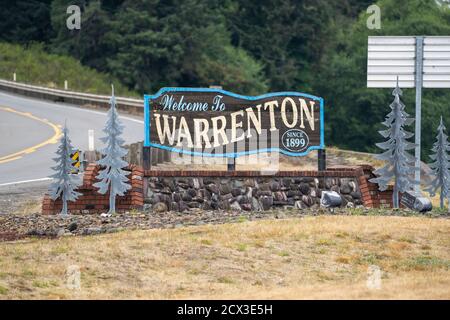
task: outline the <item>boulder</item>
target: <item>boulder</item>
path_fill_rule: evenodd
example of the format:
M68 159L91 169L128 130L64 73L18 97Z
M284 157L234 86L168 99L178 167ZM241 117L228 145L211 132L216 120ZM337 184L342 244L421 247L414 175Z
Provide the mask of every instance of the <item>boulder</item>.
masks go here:
M160 213L168 211L168 207L166 203L164 202L159 202L153 205L153 211L157 213Z
M271 196L264 196L259 199L261 207L264 210L268 210L272 208L273 204L273 197Z
M280 191L281 185L280 187L280 183L276 181L272 181L270 184L270 189L273 193L274 192Z
M301 209L299 210L306 209L309 207L302 201L295 201L295 204L294 205L296 209Z
M341 184L340 190L342 194L350 194L352 191L352 187L348 184L350 183L346 183L342 185Z
M188 189L187 193L192 197L196 197L197 195L197 191L195 189L191 188L189 189Z
M188 211L190 209L188 205L183 201L180 201L178 204L178 210L181 212Z
M220 194L224 195L227 194L231 193L231 188L229 184L221 184L219 190L220 188Z
M242 209L238 202L236 201L230 204L230 209L234 211L241 211Z
M214 194L219 194L220 191L218 186L215 184L208 184L206 187L206 189L210 192Z
M334 185L329 189L332 191L339 193L341 193L340 187L338 185Z
M255 198L251 198L251 206L253 211L261 211L262 209L260 202Z
M179 211L179 206L177 202L172 202L170 206L170 210L173 211Z
M251 178L247 178L249 179L245 179L244 182L244 186L247 187L255 187L255 180Z
M354 191L350 193L350 196L354 199L361 199L362 197L362 196L361 192L357 191Z
M313 205L314 203L314 201L312 197L307 195L303 195L302 197L302 201L309 207Z
M78 227L78 226L77 222L72 222L68 225L67 229L71 232L75 231Z
M218 205L221 210L228 210L230 209L230 205L229 201L225 200L220 200L222 201L219 201Z
M309 185L310 184L305 183L301 183L299 186L299 188L300 192L304 195L309 195L311 193L311 189Z
M182 199L180 194L179 193L175 193L175 191L172 195L172 200L176 202L180 202Z
M183 192L182 196L182 200L186 202L188 202L192 201L192 196L187 192Z
M233 196L234 197L240 196L242 194L242 190L239 188L233 188L231 192L231 193Z

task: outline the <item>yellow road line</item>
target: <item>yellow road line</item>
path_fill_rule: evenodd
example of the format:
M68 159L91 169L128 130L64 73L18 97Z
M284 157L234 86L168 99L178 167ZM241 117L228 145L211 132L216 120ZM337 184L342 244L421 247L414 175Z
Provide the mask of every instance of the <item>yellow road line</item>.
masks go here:
M17 114L43 123L49 126L54 130L54 134L51 138L44 141L36 145L27 148L12 154L6 156L0 157L0 163L3 163L19 159L24 155L29 154L44 146L48 144L52 144L56 143L58 139L61 135L61 131L58 125L52 123L46 119L42 119L35 116L30 113L26 112L22 112L15 110L11 108L5 107L0 106L0 110Z
M17 157L10 158L3 160L2 161L1 159L0 164L12 161L17 160L23 157L19 156Z

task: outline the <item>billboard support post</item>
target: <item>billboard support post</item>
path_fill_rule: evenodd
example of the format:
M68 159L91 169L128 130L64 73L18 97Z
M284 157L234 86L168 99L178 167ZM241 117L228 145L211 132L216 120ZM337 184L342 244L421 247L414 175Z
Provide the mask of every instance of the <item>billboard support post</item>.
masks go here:
M415 81L416 95L415 118L415 182L416 180L415 191L420 193L421 165L421 110L422 98L423 76L423 47L424 37L419 35L416 39L416 48L415 71Z

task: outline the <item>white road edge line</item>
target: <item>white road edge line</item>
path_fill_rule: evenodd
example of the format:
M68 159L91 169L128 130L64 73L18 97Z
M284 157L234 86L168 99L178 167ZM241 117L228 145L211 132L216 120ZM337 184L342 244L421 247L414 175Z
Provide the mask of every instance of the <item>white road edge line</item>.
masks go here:
M12 182L0 184L0 187L13 185L29 183L36 182L52 180L52 178L46 177L47 178L43 178L28 180L20 181L16 182Z
M51 101L47 101L42 99L33 99L19 95L14 95L6 93L2 91L1 90L0 95L17 98L27 101L25 100L32 100L36 103L40 103L44 105L44 107L48 107L53 108L53 107L60 108L57 106L62 106L65 108L69 108L75 110L87 112L91 113L105 116L107 114L107 110L103 112L99 111L93 110L79 106L61 103L60 104L56 103L52 103ZM144 121L133 118L132 117L119 115L119 118L133 122L139 123L140 124L144 124ZM10 108L14 108L16 107L12 107ZM120 114L120 109L119 112Z

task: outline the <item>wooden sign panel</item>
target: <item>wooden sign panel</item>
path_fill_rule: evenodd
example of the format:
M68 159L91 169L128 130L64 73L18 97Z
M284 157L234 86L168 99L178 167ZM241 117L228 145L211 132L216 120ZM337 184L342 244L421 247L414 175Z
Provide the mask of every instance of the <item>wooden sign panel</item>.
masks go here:
M270 152L274 151L293 156L304 156L312 150L324 149L324 104L322 98L306 94L294 92L272 93L254 97L235 94L221 89L203 88L163 88L156 95L145 95L145 138L144 145L192 155L223 157L235 157L262 152Z

